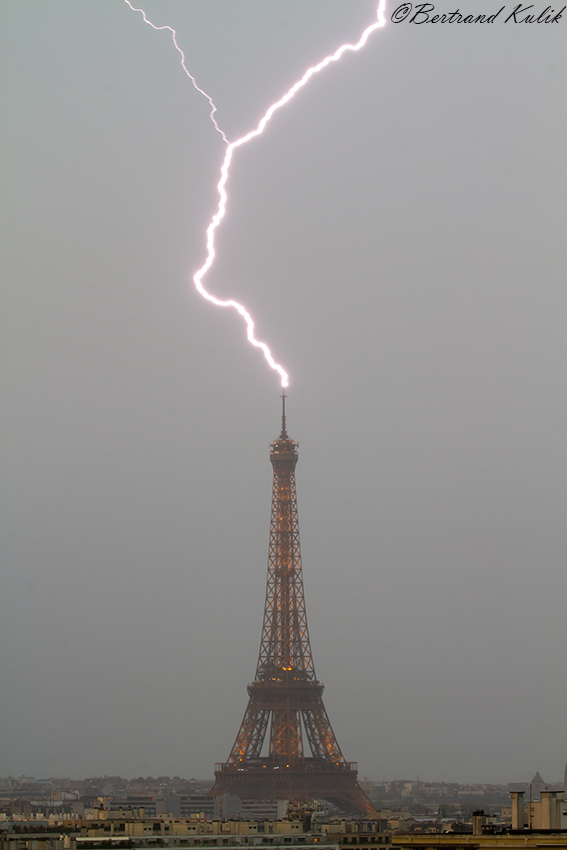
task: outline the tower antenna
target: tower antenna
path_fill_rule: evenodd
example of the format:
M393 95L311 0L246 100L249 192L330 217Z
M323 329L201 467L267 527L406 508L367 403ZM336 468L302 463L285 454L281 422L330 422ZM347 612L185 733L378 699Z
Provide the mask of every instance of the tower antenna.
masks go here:
M285 403L286 395L284 390L281 397L282 399L282 428L281 432L280 439L285 440L289 439L286 428L286 422Z

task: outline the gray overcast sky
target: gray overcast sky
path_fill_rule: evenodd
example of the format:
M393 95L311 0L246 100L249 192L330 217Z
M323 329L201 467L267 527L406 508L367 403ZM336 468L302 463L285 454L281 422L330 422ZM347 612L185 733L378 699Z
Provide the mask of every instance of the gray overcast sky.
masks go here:
M346 758L358 761L361 776L490 782L528 780L537 769L551 783L563 774L567 705L565 532L565 193L567 16L556 25L503 23L516 4L507 0L505 12L492 26L388 24L364 48L318 76L272 123L266 135L235 153L227 218L218 236L219 257L207 283L217 295L242 299L290 377L288 431L301 444L297 476L307 608L317 675L326 684L325 705ZM245 684L254 677L264 602L271 481L268 446L279 430L279 384L235 316L208 304L192 289L191 276L204 260L204 230L213 211L224 145L208 119L208 105L185 78L168 34L153 31L120 0L4 0L0 8L3 134L2 189L2 479L2 587L0 599L1 775L212 775L214 761L226 760L247 703ZM150 18L176 27L191 70L218 105L218 119L231 140L249 130L304 70L375 21L375 0L145 1ZM502 0L462 0L463 12L494 13ZM438 0L437 11L453 11L454 0Z

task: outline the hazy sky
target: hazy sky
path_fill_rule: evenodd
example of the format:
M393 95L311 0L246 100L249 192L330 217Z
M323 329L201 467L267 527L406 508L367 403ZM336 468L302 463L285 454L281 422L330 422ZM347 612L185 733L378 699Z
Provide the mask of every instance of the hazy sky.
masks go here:
M207 282L217 295L238 297L252 310L258 331L290 374L288 432L301 444L297 478L307 610L317 675L325 684L325 704L346 759L358 760L361 776L459 781L524 781L538 770L549 783L563 776L567 703L565 368L566 19L549 25L504 22L517 3L504 0L507 8L493 25L390 23L364 47L321 74L271 124L265 135L234 154L227 219L218 234L218 261ZM185 78L168 34L153 31L120 0L2 0L0 24L2 75L2 581L0 598L1 776L177 775L212 778L214 762L226 760L241 721L257 659L264 602L271 484L268 444L279 432L279 380L247 341L239 318L201 300L190 279L205 257L204 231L217 203L216 186L225 146L208 119L208 105ZM231 140L248 131L304 70L375 21L376 0L145 0L151 18L176 27L191 70L218 104L218 120ZM462 0L461 11L490 14L502 0ZM454 0L438 0L436 12L454 11Z

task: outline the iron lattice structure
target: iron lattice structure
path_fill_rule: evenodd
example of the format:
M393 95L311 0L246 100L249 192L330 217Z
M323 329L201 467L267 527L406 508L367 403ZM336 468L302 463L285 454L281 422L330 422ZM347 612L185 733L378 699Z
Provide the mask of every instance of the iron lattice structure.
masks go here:
M286 434L285 393L282 397L282 426L280 436L270 446L273 479L267 585L261 642L255 680L248 685L249 703L227 762L216 765L212 795L235 794L243 798L266 799L287 799L299 803L323 798L345 810L367 815L374 809L358 784L356 764L345 760L333 731L322 700L323 686L316 678L308 630L303 585L295 479L295 468L298 458L298 445ZM267 754L263 754L269 725ZM305 738L310 752L306 755Z

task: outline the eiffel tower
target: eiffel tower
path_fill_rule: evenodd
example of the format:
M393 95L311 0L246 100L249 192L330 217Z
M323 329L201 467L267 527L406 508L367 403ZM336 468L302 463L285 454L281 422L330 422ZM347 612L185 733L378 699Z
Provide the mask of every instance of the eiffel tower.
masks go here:
M298 445L286 434L285 393L282 397L282 424L280 436L270 445L270 459L273 469L273 481L266 598L260 648L255 680L248 685L249 703L227 762L215 765L215 784L209 793L214 796L229 794L255 799L287 799L296 803L304 803L321 798L348 812L368 815L375 810L357 782L357 764L345 760L330 723L322 698L324 686L316 678L308 630L304 596L295 483L295 468L298 458ZM269 726L267 747L263 748ZM311 753L306 754L306 742Z

